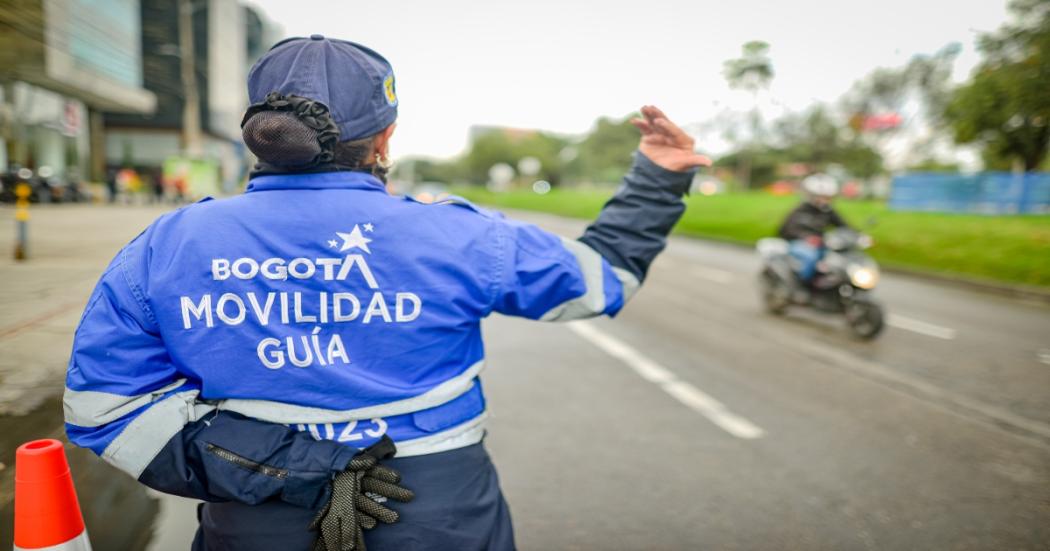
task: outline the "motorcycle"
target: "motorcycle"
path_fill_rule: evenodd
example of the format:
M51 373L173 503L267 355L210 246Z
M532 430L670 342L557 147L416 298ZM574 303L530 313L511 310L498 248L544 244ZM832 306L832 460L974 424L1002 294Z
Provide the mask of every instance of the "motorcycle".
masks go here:
M863 339L872 339L880 333L884 325L884 311L880 303L873 298L872 293L879 280L878 264L862 251L872 245L871 237L846 228L839 228L827 232L823 239L825 254L819 263L817 273L806 283L798 276L800 262L789 254L789 242L779 238L766 238L758 240L757 247L763 263L759 281L764 306L771 314L782 315L790 306L807 306L819 311L844 314L848 325L854 334Z

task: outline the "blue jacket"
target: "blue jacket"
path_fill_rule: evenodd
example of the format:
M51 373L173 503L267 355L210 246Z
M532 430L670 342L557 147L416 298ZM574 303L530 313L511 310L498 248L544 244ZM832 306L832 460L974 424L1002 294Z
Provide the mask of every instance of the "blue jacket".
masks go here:
M201 499L257 503L275 496L304 507L316 506L329 480L360 449L387 433L397 443L400 457L434 453L472 445L483 437L486 406L478 376L485 364L480 321L493 312L554 322L617 313L636 290L684 207L681 201L693 174L666 171L639 154L623 186L580 240L568 240L458 200L430 205L388 195L380 181L363 172L269 175L252 178L246 194L225 200L207 200L162 216L116 255L90 298L75 337L64 399L68 438L158 490Z

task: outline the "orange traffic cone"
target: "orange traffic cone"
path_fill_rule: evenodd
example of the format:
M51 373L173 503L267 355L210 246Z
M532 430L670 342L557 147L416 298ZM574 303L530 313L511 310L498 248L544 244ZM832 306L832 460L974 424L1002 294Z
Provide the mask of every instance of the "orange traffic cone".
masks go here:
M63 446L59 440L45 439L25 443L16 451L14 551L40 549L71 551L91 551L90 546Z

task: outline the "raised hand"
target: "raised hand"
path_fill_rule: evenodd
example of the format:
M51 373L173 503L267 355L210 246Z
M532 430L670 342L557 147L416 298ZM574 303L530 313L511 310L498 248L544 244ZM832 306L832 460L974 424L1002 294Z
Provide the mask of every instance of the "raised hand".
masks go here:
M675 124L657 107L649 105L641 108L642 118L634 118L630 122L641 131L642 135L639 151L656 164L668 170L680 172L699 166L710 166L710 159L694 151L695 141Z

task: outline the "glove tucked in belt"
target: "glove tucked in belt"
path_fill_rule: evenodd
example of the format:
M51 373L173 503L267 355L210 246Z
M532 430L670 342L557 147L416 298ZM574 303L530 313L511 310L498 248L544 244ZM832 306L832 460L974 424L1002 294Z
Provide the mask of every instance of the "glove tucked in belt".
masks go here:
M313 551L365 551L363 529L373 529L379 521L388 524L397 523L399 514L372 497L382 497L402 502L409 502L415 497L412 491L398 485L400 481L400 474L393 469L378 464L380 460L392 457L396 454L395 443L385 435L381 440L365 449L353 458L342 472L335 477L331 485L331 497L326 505L317 514L310 526L311 530L321 530Z

